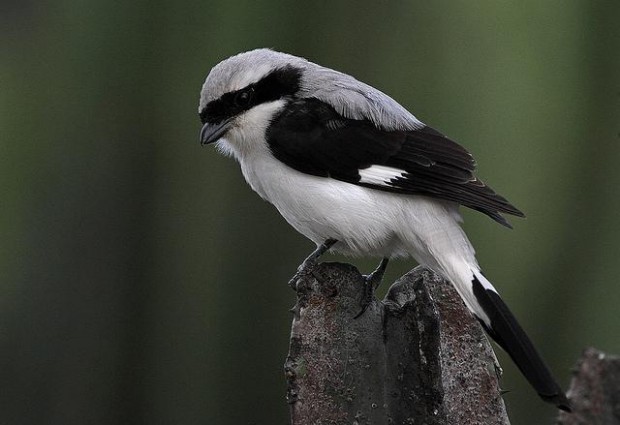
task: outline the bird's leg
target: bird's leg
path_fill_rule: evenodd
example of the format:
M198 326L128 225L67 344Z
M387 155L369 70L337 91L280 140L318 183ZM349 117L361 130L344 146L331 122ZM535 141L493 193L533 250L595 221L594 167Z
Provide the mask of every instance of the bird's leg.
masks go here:
M491 352L493 356L494 366L495 371L498 381L500 380L503 374L503 369L500 364L498 360L494 350L492 348Z
M302 262L294 276L289 281L289 285L292 289L296 290L297 282L304 274L311 272L313 268L317 265L317 260L338 241L330 238L317 247L318 248L314 251Z
M373 272L366 276L364 276L365 279L361 302L361 311L354 317L356 318L360 317L366 310L372 301L374 296L375 291L381 283L386 269L388 264L389 260L388 258L383 258L377 268Z

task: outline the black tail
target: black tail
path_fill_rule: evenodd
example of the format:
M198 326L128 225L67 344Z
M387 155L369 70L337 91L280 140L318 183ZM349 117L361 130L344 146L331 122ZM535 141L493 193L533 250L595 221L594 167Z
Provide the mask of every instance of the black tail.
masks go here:
M524 376L544 401L554 404L560 409L569 412L571 411L570 403L566 396L551 374L548 368L528 337L506 305L496 292L485 288L474 274L472 283L474 295L490 321L490 326L482 320L479 320L489 334L510 356Z

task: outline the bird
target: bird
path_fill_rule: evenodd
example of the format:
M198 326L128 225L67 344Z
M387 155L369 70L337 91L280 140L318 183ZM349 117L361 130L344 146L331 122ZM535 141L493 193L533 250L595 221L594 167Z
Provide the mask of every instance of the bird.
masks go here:
M524 217L522 212L475 176L476 161L465 148L420 120L385 93L346 74L300 57L266 48L261 48L234 55L218 63L210 70L201 89L198 113L202 124L199 137L202 145L215 144L218 151L237 160L247 184L262 198L272 204L292 227L316 244L317 248L301 264L295 277L316 265L320 256L328 251L346 255L382 258L379 267L367 277L367 286L372 292L380 281L390 259L401 257L410 258L431 269L453 284L466 306L490 336L506 351L541 398L562 410L571 411L570 402L527 335L478 264L473 247L461 226L460 205L478 211L504 226L511 227L503 214Z

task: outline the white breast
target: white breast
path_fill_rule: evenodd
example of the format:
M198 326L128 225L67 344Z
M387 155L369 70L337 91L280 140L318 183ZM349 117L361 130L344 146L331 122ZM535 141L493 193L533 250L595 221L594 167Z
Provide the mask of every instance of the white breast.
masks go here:
M329 178L312 176L293 170L269 154L254 157L250 160L241 161L242 172L250 186L262 197L274 205L285 219L299 232L318 244L331 237L340 241L333 249L347 255L385 257L412 256L431 267L436 266L433 253L442 249L449 252L457 248L460 256L464 251L473 258L473 251L458 223L460 216L455 204L412 195L400 195L367 188Z
M274 205L285 219L298 231L319 245L330 237L341 241L334 249L352 255L366 255L381 256L404 255L406 252L393 231L394 223L394 215L387 211L379 211L380 200L373 191L336 180L303 174L288 167L270 156L242 163L242 171L247 181L258 194Z

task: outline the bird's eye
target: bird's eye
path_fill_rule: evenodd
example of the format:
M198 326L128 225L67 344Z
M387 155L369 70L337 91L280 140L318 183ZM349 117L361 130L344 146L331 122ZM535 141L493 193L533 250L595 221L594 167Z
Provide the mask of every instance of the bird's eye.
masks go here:
M253 87L249 89L245 90L239 92L235 95L234 100L235 105L242 108L246 108L249 107L253 99L254 91Z

